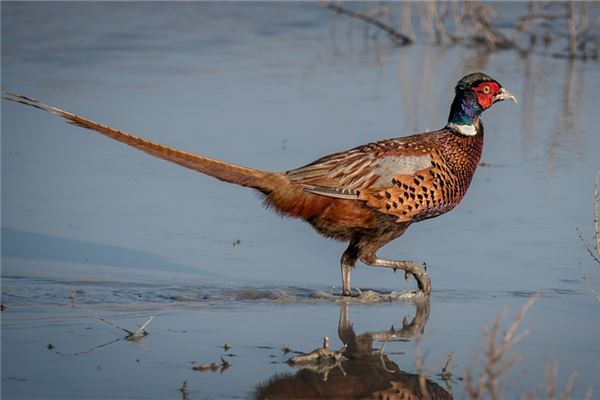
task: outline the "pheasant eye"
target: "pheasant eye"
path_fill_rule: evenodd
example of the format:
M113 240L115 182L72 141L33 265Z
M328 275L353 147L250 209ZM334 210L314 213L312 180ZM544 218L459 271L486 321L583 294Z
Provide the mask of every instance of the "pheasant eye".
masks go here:
M482 90L484 94L489 94L491 90L490 86L486 85L487 86L484 86Z

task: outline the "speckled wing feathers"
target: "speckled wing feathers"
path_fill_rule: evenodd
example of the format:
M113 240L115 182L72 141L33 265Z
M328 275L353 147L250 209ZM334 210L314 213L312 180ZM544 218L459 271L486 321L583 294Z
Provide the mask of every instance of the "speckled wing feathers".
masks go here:
M286 176L293 182L301 185L306 191L324 196L345 199L363 201L370 207L375 208L384 213L398 216L399 220L410 220L413 213L402 213L406 210L398 207L399 201L396 201L396 208L390 198L394 190L402 191L402 185L398 188L394 185L406 182L413 181L415 176L423 174L432 167L432 159L429 147L421 143L424 137L420 136L419 144L413 142L413 137L392 139L366 145L344 152L334 154L316 161L306 166L286 172ZM416 211L422 206L413 206L409 207Z
M377 210L385 214L396 216L398 222L422 220L442 214L453 208L462 198L467 188L480 156L481 146L461 148L452 133L444 130L419 135L387 140L370 144L323 158L303 167L286 172L287 178L303 187L305 191L328 197L363 201L366 206ZM473 161L453 168L448 164L447 156L451 154L458 159L468 160L472 156Z
M368 206L376 209L380 212L396 216L399 222L420 220L443 214L446 210L446 202L442 194L439 190L442 186L438 184L437 175L434 167L429 168L417 171L412 175L399 175L392 179L392 184L384 188L372 188L365 191L364 196Z

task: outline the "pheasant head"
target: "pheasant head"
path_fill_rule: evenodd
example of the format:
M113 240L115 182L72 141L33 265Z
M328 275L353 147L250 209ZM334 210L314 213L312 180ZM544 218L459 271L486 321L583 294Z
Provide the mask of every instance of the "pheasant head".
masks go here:
M480 114L497 102L508 99L517 102L516 97L511 93L500 85L497 81L483 73L479 72L467 75L458 82L455 88L455 97L450 110L450 114L448 120L448 126L463 135L472 136L478 133L477 127Z

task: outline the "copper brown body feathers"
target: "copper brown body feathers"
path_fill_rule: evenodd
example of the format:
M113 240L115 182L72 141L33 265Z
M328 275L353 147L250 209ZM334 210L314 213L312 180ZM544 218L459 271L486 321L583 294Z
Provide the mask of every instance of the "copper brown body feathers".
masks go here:
M450 129L444 129L429 133L401 138L381 141L329 156L303 167L285 173L292 183L302 186L306 191L340 200L350 200L366 212L374 211L395 217L397 223L418 221L442 214L450 210L458 204L466 192L480 159L483 148L483 126L479 123L478 134L470 137L464 137Z
M376 142L327 156L305 166L285 172L270 172L241 166L178 150L135 136L21 95L7 94L6 99L54 113L73 124L99 133L147 153L227 182L256 189L263 194L265 205L284 215L304 220L325 236L350 243L342 256L341 263L343 294L350 295L350 272L358 259L368 265L403 270L415 276L421 292L428 296L431 289L430 280L423 266L411 262L380 259L375 254L379 248L403 234L410 224L448 212L458 204L466 193L480 159L483 147L483 126L478 115L481 111L495 102L513 96L485 74L472 74L462 79L457 86L457 93L447 127L437 131Z

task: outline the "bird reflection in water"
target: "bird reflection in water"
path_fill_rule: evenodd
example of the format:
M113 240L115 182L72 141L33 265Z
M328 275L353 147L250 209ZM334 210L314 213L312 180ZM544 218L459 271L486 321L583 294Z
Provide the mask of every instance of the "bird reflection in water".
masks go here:
M255 399L322 399L345 398L380 399L419 399L423 398L440 399L452 399L452 395L445 389L429 379L425 379L425 391L419 381L419 375L402 371L382 350L374 348L374 342L407 341L414 336L422 333L429 316L430 306L428 301L415 303L416 313L411 322L403 320L401 329L391 328L387 330L375 332L367 332L357 335L349 318L349 306L347 302L340 304L340 316L338 328L338 334L345 347L341 351L341 357L330 362L316 362L311 365L301 364L294 365L301 369L294 374L286 373L276 374L267 381L259 384L254 394Z

